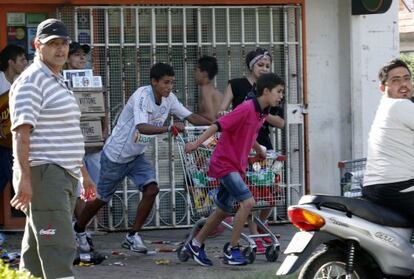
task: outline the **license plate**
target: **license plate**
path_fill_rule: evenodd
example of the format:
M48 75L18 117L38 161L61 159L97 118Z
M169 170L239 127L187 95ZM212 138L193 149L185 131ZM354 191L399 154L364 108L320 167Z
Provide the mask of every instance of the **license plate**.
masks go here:
M302 231L296 233L290 242L288 246L284 252L284 254L300 253L303 252L311 240L314 234L314 232L306 232Z

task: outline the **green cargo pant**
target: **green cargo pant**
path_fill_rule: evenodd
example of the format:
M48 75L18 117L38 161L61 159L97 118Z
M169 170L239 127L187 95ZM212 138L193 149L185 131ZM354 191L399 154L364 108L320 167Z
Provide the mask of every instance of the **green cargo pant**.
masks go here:
M32 184L32 189L33 193L32 200L25 212L26 216L26 224L22 244L20 269L25 269L31 272L34 276L46 279L55 278L73 278L73 272L72 267L76 249L73 229L72 226L72 218L76 197L77 179L70 175L67 171L55 164L46 164L32 167L31 166ZM15 171L13 184L17 186L17 180L20 174L20 171Z

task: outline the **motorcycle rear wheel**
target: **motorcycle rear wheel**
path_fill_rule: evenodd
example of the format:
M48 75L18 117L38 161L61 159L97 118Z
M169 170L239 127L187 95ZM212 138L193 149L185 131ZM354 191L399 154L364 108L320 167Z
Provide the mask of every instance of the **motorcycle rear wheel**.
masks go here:
M299 275L298 279L345 279L346 273L345 269L346 265L346 255L332 248L328 248L317 253L307 260ZM354 262L354 271L352 275L352 279L368 279L367 272L364 267L360 263L364 261L358 260Z

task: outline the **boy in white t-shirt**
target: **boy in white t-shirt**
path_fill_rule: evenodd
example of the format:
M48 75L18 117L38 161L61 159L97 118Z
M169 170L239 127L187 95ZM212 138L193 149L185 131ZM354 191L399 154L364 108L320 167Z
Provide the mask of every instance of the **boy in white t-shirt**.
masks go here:
M90 246L86 237L85 227L102 206L109 202L116 189L117 185L128 176L144 195L138 205L134 224L130 232L126 236L122 246L136 252L146 253L147 249L138 233L143 225L153 206L156 197L159 191L154 168L144 157L145 150L155 135L165 133L173 130L184 131L184 123L178 123L173 126L164 126L165 121L170 113L195 125L207 125L212 123L200 115L194 114L183 106L172 92L175 79L174 69L170 65L163 63L157 63L150 69L150 76L151 84L137 89L130 98L121 113L112 133L106 141L101 157L101 168L97 190L98 196L95 200L88 202L80 217L74 225L78 247L83 252L90 252Z

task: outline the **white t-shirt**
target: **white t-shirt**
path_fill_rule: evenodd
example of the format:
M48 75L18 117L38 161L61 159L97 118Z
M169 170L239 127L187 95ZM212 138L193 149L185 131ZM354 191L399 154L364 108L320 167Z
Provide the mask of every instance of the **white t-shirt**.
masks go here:
M2 95L10 89L11 85L9 81L7 80L3 71L0 71L0 95Z
M369 134L368 145L368 152L366 168L364 175L364 186L379 184L399 182L409 180L414 178L414 103L407 99L394 99L383 96L377 111Z
M163 97L160 106L156 105L154 94L150 85L138 88L129 99L122 111L117 122L110 136L107 140L103 149L107 157L112 161L118 163L126 163L132 161L138 155L144 153L149 143L156 135L148 135L140 134L136 128L138 124L144 123L160 127L162 127L170 112L182 119L186 118L193 113L182 105L174 94L170 93L168 97Z

